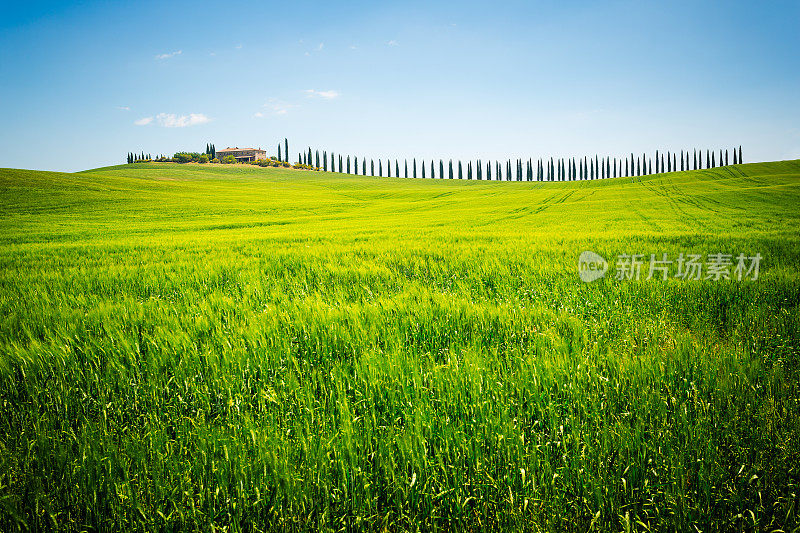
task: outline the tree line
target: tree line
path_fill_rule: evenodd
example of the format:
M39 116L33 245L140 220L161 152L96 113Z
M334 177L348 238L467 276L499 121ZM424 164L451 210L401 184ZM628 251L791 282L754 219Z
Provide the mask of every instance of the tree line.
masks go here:
M678 171L706 169L742 163L742 148L712 150L682 150L678 152L656 150L653 155L631 153L623 158L591 156L564 158L521 159L501 161L467 161L465 165L461 160L421 160L418 165L416 158L402 160L402 172L400 159L377 159L371 159L331 152L308 149L298 154L298 164L325 171L368 176L390 177L511 181L568 181L631 177ZM278 144L279 161L288 154L288 141L284 140L284 152Z
M741 146L731 149L707 150L655 151L653 155L632 153L624 157L601 157L597 155L567 158L511 159L504 161L467 161L465 165L461 160L411 160L390 159L370 159L338 153L308 149L297 154L296 168L300 168L367 176L443 179L489 180L502 181L565 181L592 180L622 177L632 177L678 171L706 169L743 163ZM285 138L277 144L277 161L289 164L289 140ZM150 154L129 152L127 158L128 163L153 160ZM203 162L216 161L215 144L207 143ZM168 159L161 155L157 161L168 161L176 159Z

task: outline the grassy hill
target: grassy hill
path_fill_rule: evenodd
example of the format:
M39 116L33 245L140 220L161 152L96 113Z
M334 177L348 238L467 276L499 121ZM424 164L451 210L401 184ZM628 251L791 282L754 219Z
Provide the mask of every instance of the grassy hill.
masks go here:
M354 529L687 530L792 530L799 526L800 410L800 160L590 182L530 183L373 178L242 166L133 164L71 174L0 169L0 529L175 530ZM650 254L670 257L714 254L740 255L762 255L758 280L677 280L647 279ZM611 263L606 278L585 284L578 277L578 255L593 250ZM619 254L643 254L642 279L614 279Z

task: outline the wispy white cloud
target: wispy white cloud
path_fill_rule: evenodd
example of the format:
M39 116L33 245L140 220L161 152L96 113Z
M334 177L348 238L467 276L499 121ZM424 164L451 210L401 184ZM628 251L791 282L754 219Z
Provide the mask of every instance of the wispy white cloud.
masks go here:
M340 96L339 92L334 90L330 90L320 91L312 89L309 89L304 91L308 97L316 97L328 100L334 99Z
M178 55L182 55L182 50L178 50L170 53L165 53L156 55L154 59L161 60L168 59Z
M324 47L324 43L318 43L320 44L316 47L316 51L322 51Z
M352 50L356 50L357 48L357 46L355 45L350 45L350 47L348 47Z
M134 121L134 124L138 126L144 126L149 124L153 122L154 118L152 117L144 117Z
M274 98L270 98L267 103L262 106L274 115L286 115L291 108L298 107L294 104L291 104ZM265 118L268 114L262 111L257 111L254 115L255 118Z
M164 113L160 113L155 117L160 126L170 128L179 128L193 126L207 123L211 120L206 115L198 113L192 113L188 115L180 115Z
M117 109L125 111L130 111L130 107L128 106L117 106L116 105Z
M243 48L243 44L240 43L235 46L235 49L241 49Z
M391 40L387 42L388 47L389 46L398 46L398 42L395 40Z

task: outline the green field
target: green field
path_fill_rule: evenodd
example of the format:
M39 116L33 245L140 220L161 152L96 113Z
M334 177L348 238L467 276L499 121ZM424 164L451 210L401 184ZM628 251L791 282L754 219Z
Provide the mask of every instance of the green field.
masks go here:
M72 174L0 169L0 530L159 530L172 531L351 530L798 531L800 516L800 160L591 182L514 183L358 177L236 165L131 164ZM719 254L763 255L758 280L615 280L617 254ZM606 278L587 284L578 279L578 254L594 250L612 263Z

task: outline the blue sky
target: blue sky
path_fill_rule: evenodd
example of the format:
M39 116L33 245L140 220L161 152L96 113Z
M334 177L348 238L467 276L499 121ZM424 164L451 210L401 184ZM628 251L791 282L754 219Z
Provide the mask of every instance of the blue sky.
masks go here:
M260 146L274 154L277 142L288 136L293 155L306 146L365 157L493 159L596 154L605 155L743 145L745 161L800 158L800 2L603 2L316 2L146 2L9 2L0 21L0 91L0 166L73 171L123 162L128 151L172 154L180 150L202 151L209 141L218 146Z

